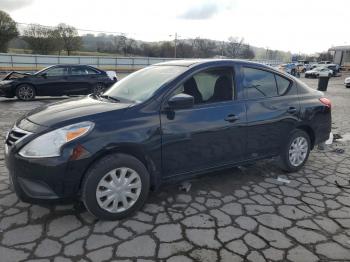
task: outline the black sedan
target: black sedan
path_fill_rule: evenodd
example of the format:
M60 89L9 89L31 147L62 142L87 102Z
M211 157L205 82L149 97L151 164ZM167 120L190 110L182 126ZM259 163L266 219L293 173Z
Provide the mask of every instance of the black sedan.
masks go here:
M108 76L106 72L90 66L84 65L57 65L55 66L51 66L33 74L29 74L13 72L6 76L0 83L0 96L11 98L17 96L18 99L23 100L32 100L37 96L51 96L74 95L84 95L92 93L99 94L113 84L116 80Z
M297 79L270 67L245 61L233 60L188 60L162 63L137 71L115 84L101 95L92 95L43 106L27 114L17 121L6 137L5 152L5 162L9 170L10 180L19 198L28 202L51 202L66 199L81 199L92 214L103 219L120 219L139 209L145 202L150 189L181 179L187 179L203 173L249 163L261 159L275 157L282 169L291 172L299 171L307 161L310 151L318 144L328 139L331 128L331 103L321 92L311 89Z

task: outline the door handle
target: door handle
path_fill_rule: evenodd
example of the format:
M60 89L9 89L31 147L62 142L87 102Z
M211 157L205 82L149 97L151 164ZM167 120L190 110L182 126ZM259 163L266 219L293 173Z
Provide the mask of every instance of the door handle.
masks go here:
M239 118L239 117L233 114L229 114L224 120L230 122L234 122L238 120Z
M294 107L289 107L287 110L287 112L291 114L295 114L297 111L298 110Z

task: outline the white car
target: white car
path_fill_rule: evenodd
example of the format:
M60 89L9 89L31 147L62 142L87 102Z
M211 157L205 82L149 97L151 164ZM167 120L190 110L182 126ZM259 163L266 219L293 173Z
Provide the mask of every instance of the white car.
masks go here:
M110 79L116 81L117 82L118 81L117 76L115 71L106 71L107 74Z
M350 88L350 77L347 77L344 82L344 85L348 88Z
M326 76L331 77L333 75L333 71L332 70L325 67L316 67L315 69L309 70L305 72L305 78L318 78L320 76Z

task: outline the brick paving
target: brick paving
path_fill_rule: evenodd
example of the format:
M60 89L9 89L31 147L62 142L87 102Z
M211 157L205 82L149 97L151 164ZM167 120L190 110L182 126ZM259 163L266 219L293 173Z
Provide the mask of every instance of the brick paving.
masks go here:
M191 189L188 193L180 191L178 185L163 186L159 192L152 193L147 203L142 210L131 217L120 221L110 222L98 221L86 212L81 204L41 207L20 202L9 188L8 172L4 166L3 153L3 142L0 146L0 262L19 261L160 261L254 261L350 261L350 141L338 141L323 150L316 149L311 152L309 160L306 165L300 172L287 174L278 169L272 160L261 161L253 165L236 168L212 174L193 180ZM331 79L327 96L333 101L333 133L350 134L350 90L342 86L344 76ZM5 132L20 115L33 108L59 99L46 98L27 103L0 98L0 140L4 139ZM316 87L317 80L303 78L311 87ZM278 182L278 177L288 179L290 183ZM334 152L338 148L345 149L344 153ZM348 187L337 187L337 183Z

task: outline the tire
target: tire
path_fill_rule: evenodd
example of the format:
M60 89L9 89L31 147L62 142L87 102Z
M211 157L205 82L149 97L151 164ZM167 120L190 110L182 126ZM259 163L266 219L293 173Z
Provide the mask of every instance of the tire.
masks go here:
M105 84L101 83L96 83L92 90L92 93L95 95L99 95L104 92L106 88Z
M307 160L309 156L311 145L310 138L308 134L304 131L299 129L296 129L290 133L289 137L287 141L286 145L284 145L281 151L279 159L279 165L284 171L291 172L295 172L299 170L303 167ZM293 161L292 153L291 152L296 145L295 143L297 143L299 148L300 144L298 144L298 141L303 141L303 145L307 146L304 148L300 154L300 158L295 158L294 157L295 161ZM298 153L296 153L296 156L298 156Z
M87 172L84 179L82 187L82 199L85 206L90 213L101 220L116 220L124 218L128 216L141 208L147 199L150 187L150 177L148 171L141 161L132 156L124 154L111 154L95 162ZM132 189L123 190L123 188L128 181L131 182L127 185L133 185ZM123 179L121 184L114 186L119 180ZM130 206L124 204L124 199ZM133 200L130 196L131 194L135 197ZM124 193L129 195L125 197Z
M28 84L22 84L18 86L16 90L16 95L19 100L26 101L30 101L34 99L36 95L36 93L35 89L32 85Z

